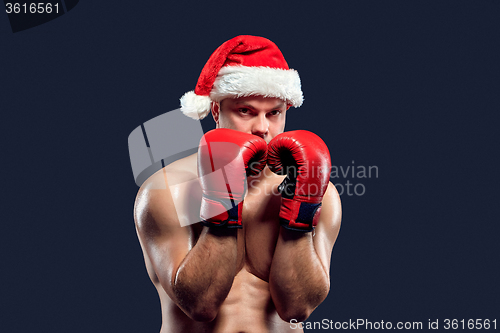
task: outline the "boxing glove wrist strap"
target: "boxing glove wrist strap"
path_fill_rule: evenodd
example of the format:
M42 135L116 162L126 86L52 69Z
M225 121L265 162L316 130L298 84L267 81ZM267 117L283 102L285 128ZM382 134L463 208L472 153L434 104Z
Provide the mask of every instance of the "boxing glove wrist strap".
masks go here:
M280 218L280 225L286 229L304 232L311 232L317 224L320 215L321 203L308 203L282 197L281 200L281 207L279 216Z
M243 201L236 205L234 203L231 199L211 198L203 195L201 206L201 214L202 224L209 227L241 228L242 228L241 216L243 205Z

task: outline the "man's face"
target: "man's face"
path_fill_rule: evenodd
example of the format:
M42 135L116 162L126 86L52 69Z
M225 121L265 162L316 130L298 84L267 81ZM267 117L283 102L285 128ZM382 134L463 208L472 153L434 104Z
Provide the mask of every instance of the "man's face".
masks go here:
M261 137L268 143L276 136L284 131L286 114L288 107L286 103L280 99L256 96L244 97L234 99L225 99L218 103L213 101L212 108L212 114L218 128L228 128L255 135Z

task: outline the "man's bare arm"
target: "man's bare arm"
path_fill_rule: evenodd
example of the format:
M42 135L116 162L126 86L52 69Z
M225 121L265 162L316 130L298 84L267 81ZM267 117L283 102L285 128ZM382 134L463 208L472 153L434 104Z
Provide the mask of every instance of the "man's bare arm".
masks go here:
M236 230L226 230L214 231L204 227L197 241L191 225L181 227L172 195L169 189L165 172L159 172L152 177L143 185L137 197L135 208L135 216L138 235L161 285L171 299L192 319L198 321L210 321L214 319L220 306L226 297L231 287L236 271L236 257L237 253ZM174 190L174 195L185 195ZM169 173L170 180L177 176ZM187 196L181 200L194 200ZM163 186L157 186L161 181Z
M340 228L341 214L340 198L334 186L330 183L323 199L321 215L315 231L304 233L281 228L272 262L269 281L271 294L278 313L283 320L288 321L294 319L301 321L307 319L312 312L326 297L329 291L330 283L330 259L332 250Z

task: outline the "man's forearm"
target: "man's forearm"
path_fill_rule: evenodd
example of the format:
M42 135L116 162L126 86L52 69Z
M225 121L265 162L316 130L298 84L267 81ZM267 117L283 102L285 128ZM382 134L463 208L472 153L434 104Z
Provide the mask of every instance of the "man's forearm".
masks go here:
M209 321L214 319L220 306L229 293L236 273L237 255L237 229L218 229L205 227L202 232L196 244L182 262L173 278L172 287L180 306L192 319L200 321Z
M312 233L310 232L306 233L296 232L281 228L271 266L270 278L269 279L271 295L276 306L277 311L282 318L287 321L294 319L301 321L305 320L310 314L327 296L329 289L329 275L326 271L319 258L314 247Z

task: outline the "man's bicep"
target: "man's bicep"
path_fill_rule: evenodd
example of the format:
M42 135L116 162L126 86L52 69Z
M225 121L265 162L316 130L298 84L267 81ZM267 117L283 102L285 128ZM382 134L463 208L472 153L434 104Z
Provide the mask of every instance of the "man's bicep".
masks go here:
M315 229L314 244L316 251L325 269L329 272L331 255L335 241L336 241L340 229L341 219L341 207L340 198L333 184L329 183L328 187L322 202L321 213L318 224Z
M189 226L182 227L179 221L172 198L168 189L153 189L144 191L139 193L136 208L136 224L139 238L144 249L151 263L151 265L163 288L171 298L173 298L172 285L177 270L183 260L191 248L192 234L192 228Z

